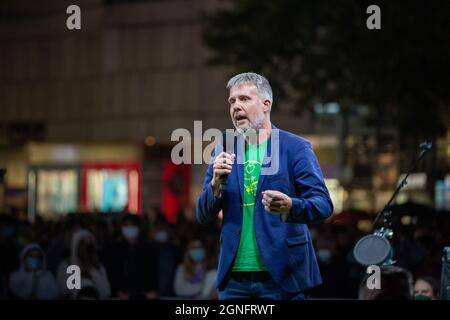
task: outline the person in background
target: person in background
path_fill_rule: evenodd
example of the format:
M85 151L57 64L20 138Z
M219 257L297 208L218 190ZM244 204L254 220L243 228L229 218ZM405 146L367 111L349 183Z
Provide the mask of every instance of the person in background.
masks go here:
M74 233L78 230L84 228L81 219L74 214L69 214L66 216L62 217L58 224L53 238L50 242L49 247L46 252L47 260L47 266L50 271L56 274L59 263L63 260L70 258L70 250L71 240Z
M414 299L417 300L437 300L439 296L439 286L438 282L435 278L426 276L425 277L421 277L416 279L414 286Z
M196 221L191 218L192 214L195 214L195 210L193 213L191 207L187 206L182 208L179 212L177 216L176 224L174 225L174 229L175 243L176 243L183 247L192 239L192 235L199 234L200 230L200 226L196 222Z
M17 241L17 222L14 218L9 215L0 213L0 275L2 278L0 282L2 282L4 287L3 294L6 298L10 295L7 289L10 275L13 271L18 269L20 267L20 263L19 259L20 253L19 247Z
M144 212L143 214L143 218L147 221L148 224L152 226L158 223L159 221L164 220L165 220L164 215L161 210L160 206L159 206L155 204L149 210Z
M11 274L9 285L11 291L15 298L26 299L48 300L57 299L60 295L58 284L53 274L46 269L46 265L45 254L39 245L33 243L25 246L21 253L20 262L21 264L20 269Z
M380 269L380 289L369 289L367 285L370 275L366 275L360 285L359 294L359 300L413 300L413 277L410 271L396 266L382 266Z
M85 229L80 229L75 232L72 237L70 258L62 261L58 267L57 277L60 288L64 294L65 297L76 299L78 294L77 290L69 290L67 287L67 280L70 275L66 273L68 265L76 265L80 267L81 271L81 289L91 286L97 290L100 299L104 299L109 297L111 293L110 285L106 271L104 267L100 262L97 250L96 240L92 233Z
M336 239L324 228L324 232L316 236L315 243L316 255L324 284L316 287L311 290L311 296L318 298L345 297L348 283L348 277L346 261L338 255Z
M149 233L149 237L154 246L157 257L158 288L159 295L162 297L170 297L174 295L174 279L177 266L182 259L182 251L174 244L173 237L173 230L167 221L163 219L159 219Z
M6 286L4 282L4 278L1 272L1 268L0 270L0 299L6 299L7 297L7 293L6 295L7 290Z
M174 285L175 294L180 297L195 299L216 299L216 292L214 284L216 274L216 270L208 270L206 260L205 249L201 241L197 239L193 239L188 243L185 255L184 262L177 267Z
M76 296L76 300L99 300L99 296L98 292L94 287L90 286L85 286L85 287L79 290Z
M144 237L142 236L139 217L132 214L126 214L122 219L120 227L121 232L121 236L119 240L108 248L105 257L106 266L110 275L113 290L113 294L121 299L155 299L157 296L157 285L158 281L157 264L155 250L148 242L144 241Z

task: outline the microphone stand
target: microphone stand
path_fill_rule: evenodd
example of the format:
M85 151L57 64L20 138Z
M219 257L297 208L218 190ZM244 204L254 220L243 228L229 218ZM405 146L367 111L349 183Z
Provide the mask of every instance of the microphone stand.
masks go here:
M416 161L414 161L410 169L402 180L398 185L390 199L381 211L377 215L372 224L372 227L375 228L381 216L383 216L383 227L377 230L375 230L374 234L388 239L392 239L393 235L391 218L392 216L391 204L402 188L407 184L407 180L409 176L416 168L418 164L425 155L427 151L432 148L432 142L424 142L419 145L421 151ZM392 257L384 264L393 264Z

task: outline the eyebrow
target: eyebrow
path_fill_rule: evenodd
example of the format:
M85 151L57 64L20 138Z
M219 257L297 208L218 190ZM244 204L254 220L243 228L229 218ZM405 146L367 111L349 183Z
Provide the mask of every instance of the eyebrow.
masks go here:
M238 97L238 98L245 97L250 99L252 98L248 95L244 94L240 94ZM231 102L231 100L236 99L235 97L229 97L228 100L228 102Z

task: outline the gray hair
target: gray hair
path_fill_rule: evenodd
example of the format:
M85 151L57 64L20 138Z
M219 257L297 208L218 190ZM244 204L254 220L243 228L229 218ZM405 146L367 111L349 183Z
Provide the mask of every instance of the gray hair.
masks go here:
M267 99L273 102L273 96L272 89L268 81L264 76L257 74L253 72L246 72L248 73L243 73L236 75L229 80L226 87L228 90L235 86L238 86L242 84L252 84L256 86L258 96L262 99Z

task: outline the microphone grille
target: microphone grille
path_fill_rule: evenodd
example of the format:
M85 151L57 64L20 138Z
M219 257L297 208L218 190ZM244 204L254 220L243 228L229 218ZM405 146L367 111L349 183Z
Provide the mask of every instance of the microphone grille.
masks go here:
M391 246L388 240L384 237L371 234L373 235L368 235L360 239L357 243L354 248L353 253L355 259L359 264L364 266L375 265L379 265L383 263L389 256L391 251Z

